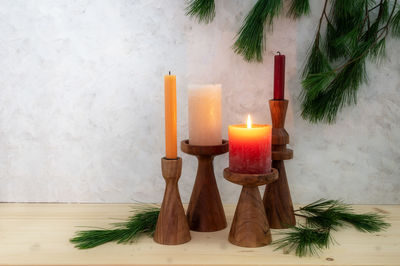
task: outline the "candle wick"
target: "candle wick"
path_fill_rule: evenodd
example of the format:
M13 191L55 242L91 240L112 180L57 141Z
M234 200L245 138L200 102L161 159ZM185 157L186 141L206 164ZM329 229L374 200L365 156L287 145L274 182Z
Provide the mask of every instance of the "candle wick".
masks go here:
M171 71L169 71L169 75L171 75Z
M277 51L278 54L281 55L280 51Z

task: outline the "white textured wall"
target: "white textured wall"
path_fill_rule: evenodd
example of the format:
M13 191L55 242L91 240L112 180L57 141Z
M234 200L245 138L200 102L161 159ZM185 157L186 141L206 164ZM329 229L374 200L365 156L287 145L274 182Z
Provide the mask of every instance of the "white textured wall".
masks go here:
M265 60L263 64L248 64L230 49L241 21L256 1L228 0L217 0L217 17L211 25L199 25L184 16L184 0L163 1L157 0L102 0L96 1L74 0L1 0L0 5L0 201L130 202L134 201L161 202L164 184L160 171L160 158L164 153L163 100L163 75L170 69L178 76L179 139L187 138L187 88L189 83L221 83L223 87L223 136L227 137L227 125L244 121L249 112L257 123L270 123L267 100L272 97L273 52L279 50L287 55L286 94L290 100L287 121L287 129L291 136L291 145L295 153L294 159L287 162L288 176L294 202L304 203L320 198L340 198L352 203L399 203L400 179L400 41L391 39L387 44L388 61L379 66L369 64L370 83L360 89L358 106L344 109L335 125L311 125L299 117L299 74L315 29L322 2L316 0L312 2L313 15L296 22L283 18L276 21L273 34L268 34ZM240 188L222 179L221 172L228 164L227 155L216 158L215 168L223 202L236 202ZM195 158L181 154L185 163L180 185L183 201L188 202L194 181L196 163Z

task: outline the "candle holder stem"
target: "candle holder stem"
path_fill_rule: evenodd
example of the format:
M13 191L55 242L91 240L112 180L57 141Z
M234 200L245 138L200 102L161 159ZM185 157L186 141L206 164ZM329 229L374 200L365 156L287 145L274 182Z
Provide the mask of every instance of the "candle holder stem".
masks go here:
M272 169L271 173L265 174L242 174L231 172L227 167L224 171L224 177L229 181L243 186L241 192L232 223L229 235L229 240L232 244L243 247L258 247L270 244L272 240L270 229L258 186L273 182L277 179L278 174L276 169Z
M178 182L181 174L182 164L182 159L178 157L177 159L173 159L161 158L162 174L165 180L166 184L165 192L154 235L154 241L161 244L168 245L174 245L186 243L191 239L190 235L190 231L185 214L179 193Z
M196 155L198 162L198 167L195 181L187 211L187 217L190 229L194 231L205 232L209 232L218 231L226 228L227 224L223 207L216 181L214 173L213 160L215 156L228 152L228 142L224 139L221 145L206 146L194 145L190 145L188 140L181 141L181 150L187 154Z
M289 188L285 169L284 160L288 160L293 158L293 151L285 147L289 142L289 136L287 132L284 128L286 113L288 105L288 100L270 100L269 103L273 126L272 131L272 167L276 168L279 173L279 177L277 181L269 184L267 184L264 194L263 200L269 223L271 228L278 229L288 228L296 224L292 201Z

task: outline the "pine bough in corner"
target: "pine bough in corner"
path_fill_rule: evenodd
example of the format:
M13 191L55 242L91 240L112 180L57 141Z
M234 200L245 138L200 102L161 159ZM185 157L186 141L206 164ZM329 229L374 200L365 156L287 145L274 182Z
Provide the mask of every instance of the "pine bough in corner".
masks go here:
M357 92L360 86L368 81L366 66L368 60L379 62L385 58L385 45L388 36L400 38L400 6L397 0L325 0L313 43L310 48L302 75L302 92L300 96L302 104L302 117L314 123L320 122L334 123L338 113L344 106L355 104L357 100ZM258 0L245 19L243 24L238 33L233 48L235 52L243 56L246 61L253 62L262 62L265 46L265 31L272 31L274 19L283 13L283 0ZM199 22L210 23L215 16L215 0L190 0L186 10L188 16L196 17ZM290 0L287 16L293 19L297 19L310 13L310 7L309 0ZM322 33L322 25L326 25L326 30Z

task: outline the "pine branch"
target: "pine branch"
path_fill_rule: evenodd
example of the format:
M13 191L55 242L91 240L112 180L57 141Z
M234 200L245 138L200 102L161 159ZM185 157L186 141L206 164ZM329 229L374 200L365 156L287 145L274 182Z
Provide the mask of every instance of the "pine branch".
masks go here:
M392 35L398 38L400 37L400 8L396 8L398 9L394 16L393 17L392 22L391 20L392 25L392 29L391 31Z
M282 0L258 0L257 2L246 17L244 22L237 36L237 38L233 46L235 53L242 55L245 60L250 62L255 61L261 62L263 52L265 49L265 43L264 26L272 28L274 18L279 15L283 5Z
M296 255L301 257L306 256L318 255L319 252L329 247L333 240L331 233L344 226L351 225L361 232L376 232L384 230L391 225L384 221L384 216L374 213L359 214L355 213L351 206L341 201L320 199L295 211L295 215L305 219L305 223L291 228L287 232L283 233L284 237L273 242L277 249L285 249L288 253L294 250Z
M385 58L385 49L386 37L392 24L392 31L396 32L396 16L395 9L397 5L397 0L395 0L393 6L390 11L389 1L381 0L377 6L370 9L372 1L368 0L349 1L345 0L334 0L332 4L329 19L326 15L326 4L323 9L313 47L303 71L302 92L300 96L302 103L302 117L312 122L322 122L331 123L335 122L338 112L345 106L356 103L358 88L367 81L367 74L365 68L367 57L377 62ZM322 51L319 45L321 37L320 32L324 17L327 22L327 27L323 49ZM370 20L370 13L374 11L379 8L374 20ZM343 63L333 69L329 69L329 65ZM318 71L315 65L320 66ZM400 24L400 14L398 19Z
M215 4L214 0L190 0L186 8L186 15L197 18L197 19L199 23L203 22L207 24L213 21L213 20L215 16Z
M309 15L310 13L310 7L309 0L292 0L288 11L287 16L293 18L293 19L297 19L303 16L304 15Z
M306 224L319 227L327 228L331 228L335 230L339 227L343 227L347 224L351 224L358 230L364 232L377 232L385 229L390 225L384 221L385 216L376 213L356 214L351 206L341 201L335 200L326 200L322 199L299 209L299 212L306 216Z
M140 205L133 209L134 215L128 218L128 222L116 223L113 224L114 228L108 229L96 229L80 231L76 232L76 235L69 241L73 243L77 249L88 249L110 242L115 242L119 244L124 243L128 243L136 241L141 235L145 235L152 236L155 230L160 209L156 206Z
M330 234L330 230L326 229L312 228L300 225L301 226L293 227L288 232L284 233L285 237L275 241L271 244L277 246L274 250L283 249L289 253L294 250L296 255L300 257L318 255L320 251L329 247L329 245L332 241Z
M376 213L357 214L350 212L352 213L340 213L339 216L342 221L352 225L358 230L362 232L370 232L368 233L378 232L386 229L391 225L388 223L384 222L384 218L386 217Z

